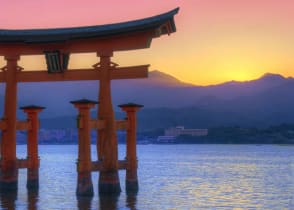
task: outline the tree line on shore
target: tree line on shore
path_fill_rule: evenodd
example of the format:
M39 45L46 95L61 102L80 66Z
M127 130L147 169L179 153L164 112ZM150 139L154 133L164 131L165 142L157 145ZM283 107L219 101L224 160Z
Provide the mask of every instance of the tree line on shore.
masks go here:
M294 124L281 124L279 125L266 127L266 128L247 127L233 126L226 126L210 128L207 136L203 136L199 137L197 136L181 135L177 137L174 143L183 143L187 144L191 143L202 144L294 144ZM163 135L164 131L159 129L148 132L144 132L140 135L152 136L155 140L156 136Z

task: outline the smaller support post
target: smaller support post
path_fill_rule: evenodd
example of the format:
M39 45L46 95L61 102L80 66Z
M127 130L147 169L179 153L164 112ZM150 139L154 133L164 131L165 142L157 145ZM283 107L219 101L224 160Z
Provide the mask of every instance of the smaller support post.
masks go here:
M26 185L29 190L35 190L39 188L39 167L38 144L38 138L39 124L38 113L42 111L44 107L32 105L28 106L26 106L19 108L22 109L27 115L27 119L30 123L31 125L27 135L28 135L27 142L27 159L28 163L27 176L27 185Z
M128 124L127 129L127 137L126 142L127 146L126 151L127 166L126 173L126 192L129 193L137 193L138 191L137 165L136 146L136 126L137 124L136 113L139 109L143 107L143 105L140 105L132 103L127 103L129 104L123 104L118 106L127 113L127 120Z
M91 142L90 133L91 129L90 120L90 109L94 107L97 102L84 99L80 100L70 102L79 110L78 121L78 152L77 169L78 175L76 195L79 196L93 196L93 187L91 175L91 170L92 172L91 165Z

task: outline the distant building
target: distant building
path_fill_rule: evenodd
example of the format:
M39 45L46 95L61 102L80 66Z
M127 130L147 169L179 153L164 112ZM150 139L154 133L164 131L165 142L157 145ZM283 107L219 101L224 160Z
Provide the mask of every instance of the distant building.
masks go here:
M178 127L169 128L165 130L165 136L172 136L176 137L181 135L198 136L207 136L208 134L208 129L185 129L184 126L176 126Z

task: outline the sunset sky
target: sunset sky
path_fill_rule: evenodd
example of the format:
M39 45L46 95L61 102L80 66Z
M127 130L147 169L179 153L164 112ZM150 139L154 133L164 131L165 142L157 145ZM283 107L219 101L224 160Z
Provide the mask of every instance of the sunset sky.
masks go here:
M199 85L215 84L233 80L241 81L255 79L267 72L281 74L285 76L294 76L294 0L288 0L155 0L110 0L106 1L88 0L52 0L48 1L42 0L29 0L23 1L12 0L8 1L1 1L0 28L5 29L36 28L48 28L95 25L126 21L148 17L166 12L180 6L179 14L175 17L177 32L169 36L164 36L154 40L150 49L118 53L114 54L113 60L122 66L129 65L151 64L150 70L159 70L172 75L183 81ZM70 68L77 68L89 66L97 62L97 58L93 55L71 55ZM22 59L20 64L27 69L44 69L44 59L40 57L31 57ZM0 58L0 65L4 65L3 58Z

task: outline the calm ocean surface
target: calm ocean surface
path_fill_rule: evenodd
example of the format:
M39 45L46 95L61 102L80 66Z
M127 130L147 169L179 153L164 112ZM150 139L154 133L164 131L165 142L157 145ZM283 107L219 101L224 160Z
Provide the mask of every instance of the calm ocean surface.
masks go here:
M178 210L192 209L294 209L294 146L264 145L144 145L138 145L139 167L138 171L140 188L137 196L127 196L124 189L125 171L120 171L120 177L122 192L118 198L99 198L97 189L98 183L98 173L92 173L95 194L92 199L77 200L75 195L76 183L76 167L77 149L76 145L63 146L59 145L49 146L41 145L39 149L41 161L40 176L40 188L38 193L28 194L25 186L26 182L26 170L21 169L19 173L19 189L17 195L1 195L1 209L28 209L51 210L65 209L72 210L101 209L105 210L122 209L163 210L167 209ZM26 147L18 144L18 158L24 158L26 153ZM119 145L119 154L121 160L125 158L125 145ZM92 145L92 157L96 157L95 149Z

